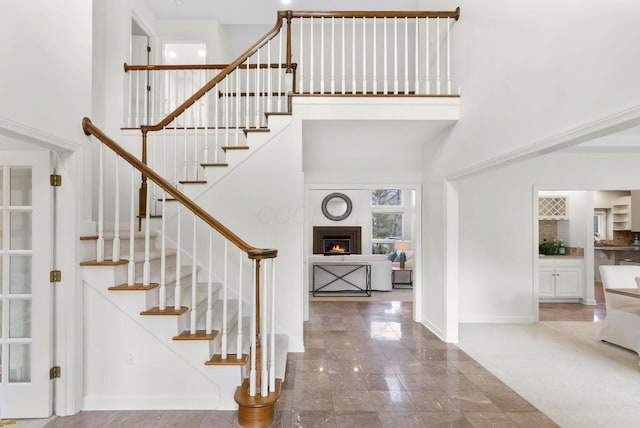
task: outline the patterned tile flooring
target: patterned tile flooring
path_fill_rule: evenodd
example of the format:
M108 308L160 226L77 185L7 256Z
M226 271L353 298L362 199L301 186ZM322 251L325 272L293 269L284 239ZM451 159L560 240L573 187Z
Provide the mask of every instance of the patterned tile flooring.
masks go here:
M423 427L553 427L557 425L454 345L443 343L423 326L412 320L412 302L311 302L310 319L304 326L306 353L289 353L286 376L273 427L379 427L400 428ZM146 411L142 412L83 412L75 416L57 418L46 424L48 428L88 427L236 427L235 412L203 411Z
M324 428L375 427L403 428L420 427L552 427L557 425L454 345L444 343L422 326L412 321L412 303L408 301L369 301L358 300L349 302L315 301L310 302L310 319L304 326L306 353L289 353L286 376L273 427L320 427ZM83 412L74 416L56 418L36 424L18 420L17 426L28 428L45 426L49 428L94 427L236 427L236 412L208 411L166 411ZM601 283L596 283L595 294L596 306L550 303L540 303L540 321L601 321L606 313Z

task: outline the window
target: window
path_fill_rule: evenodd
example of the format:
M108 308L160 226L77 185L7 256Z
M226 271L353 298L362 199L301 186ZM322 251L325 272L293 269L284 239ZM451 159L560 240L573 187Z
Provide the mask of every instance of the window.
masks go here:
M373 189L371 192L371 199L372 207L371 211L372 227L371 231L372 245L372 254L386 254L394 251L394 242L399 239L403 239L403 231L404 211L402 204L401 191L398 189Z
M372 205L377 206L395 205L396 206L401 205L401 191L398 189L375 189L371 191L372 199Z
M594 210L594 239L596 240L607 239L606 232L606 210Z

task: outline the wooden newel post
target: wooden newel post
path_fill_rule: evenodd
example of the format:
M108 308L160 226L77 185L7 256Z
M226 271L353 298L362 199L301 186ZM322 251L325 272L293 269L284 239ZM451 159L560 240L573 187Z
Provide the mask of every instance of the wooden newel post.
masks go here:
M138 220L138 230L141 231L142 218L146 217L147 201L147 178L145 174L141 172L141 186L139 190L139 197ZM147 165L147 130L143 128L142 133L142 151L141 155L143 164Z
M293 73L292 63L291 40L291 29L292 11L286 11L287 31L286 54L286 73Z
M256 281L254 285L256 288L256 300L254 303L256 306L256 345L255 353L256 357L256 390L260 392L261 380L260 374L261 372L261 323L260 286L261 282L260 271L260 265L261 259L256 259L255 268L256 270L255 275Z

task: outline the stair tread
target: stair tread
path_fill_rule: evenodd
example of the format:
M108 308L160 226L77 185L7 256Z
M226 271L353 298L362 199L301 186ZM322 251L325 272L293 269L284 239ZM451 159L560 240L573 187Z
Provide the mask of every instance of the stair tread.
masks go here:
M119 236L120 240L129 240L130 236L130 229L121 229L119 232ZM112 241L115 236L115 232L110 230L105 230L103 233L103 239L106 241ZM145 236L145 231L138 231L136 226L134 234L134 239L143 239ZM97 233L94 235L84 235L80 237L80 240L98 240L98 235ZM150 230L150 238L155 238L158 234L158 232L154 230Z
M173 337L173 340L212 340L218 335L218 331L214 330L208 335L205 330L197 330L195 334L191 334L189 330L186 330L178 335Z

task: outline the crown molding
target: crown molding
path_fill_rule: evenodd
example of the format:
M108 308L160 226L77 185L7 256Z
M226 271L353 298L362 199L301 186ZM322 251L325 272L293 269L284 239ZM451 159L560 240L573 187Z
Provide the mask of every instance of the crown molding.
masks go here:
M15 140L20 141L42 148L62 152L76 151L82 145L77 142L71 141L52 134L47 133L31 127L0 116L0 134Z

